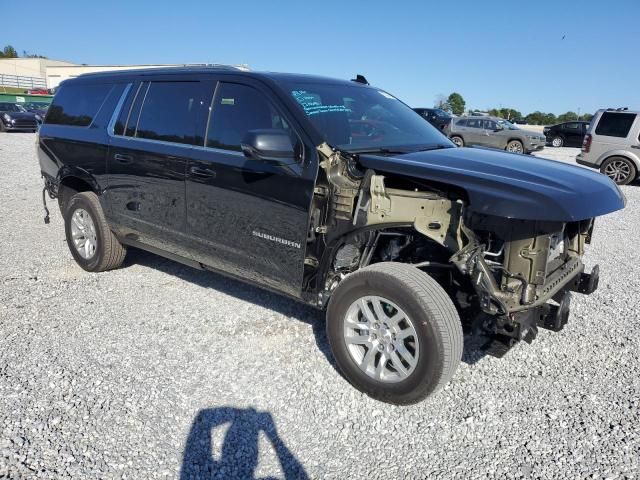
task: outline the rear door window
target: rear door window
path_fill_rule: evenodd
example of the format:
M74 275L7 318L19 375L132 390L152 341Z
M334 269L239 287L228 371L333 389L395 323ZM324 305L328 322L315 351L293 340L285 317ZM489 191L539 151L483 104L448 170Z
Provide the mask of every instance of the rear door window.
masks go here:
M636 114L623 112L611 112L607 111L603 113L597 126L595 132L598 135L623 138L627 137L630 129L636 117Z
M195 81L184 81L182 82L150 82L144 98L135 133L135 137L154 140L194 145L198 144L202 145L203 136L197 134L198 126L203 125L204 113L208 104L206 100L207 89L203 83Z
M253 87L241 84L221 82L216 90L216 94L213 104L207 137L206 146L216 148L237 151L241 151L241 144L248 131L256 129L281 129L288 132L295 144L295 134L287 122L265 95Z
M483 120L481 119L469 119L468 118L466 127L477 128L483 128Z
M465 127L467 124L467 120L465 119L461 119L456 122L455 125L461 127Z
M50 107L46 116L45 123L52 124L85 127L90 125L113 86L112 84L95 84L83 85L72 84L62 86L56 95Z

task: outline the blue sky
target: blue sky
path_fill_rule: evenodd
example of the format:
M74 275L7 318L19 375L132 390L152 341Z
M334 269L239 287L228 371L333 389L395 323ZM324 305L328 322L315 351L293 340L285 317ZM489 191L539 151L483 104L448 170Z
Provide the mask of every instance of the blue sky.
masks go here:
M0 45L11 44L21 53L25 50L58 59L91 64L185 63L197 62L246 63L253 69L318 74L351 79L357 72L365 75L371 83L389 91L413 106L432 106L436 95L459 91L470 107L482 109L497 106L516 108L526 114L537 109L558 114L570 110L590 113L601 107L624 106L640 109L640 64L637 51L640 28L640 0L579 1L386 1L238 1L118 1L102 2L63 0L56 2L29 1L28 6L16 1L0 2L3 20L0 32Z

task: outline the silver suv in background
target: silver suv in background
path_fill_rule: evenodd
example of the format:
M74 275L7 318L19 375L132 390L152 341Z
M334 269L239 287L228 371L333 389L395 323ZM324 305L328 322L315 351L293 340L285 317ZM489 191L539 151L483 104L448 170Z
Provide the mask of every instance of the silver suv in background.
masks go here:
M602 109L597 111L585 136L581 152L576 158L576 163L598 169L619 185L626 185L636 179L640 170L640 116L638 111L629 111L625 109Z
M460 147L465 146L481 146L495 148L515 153L529 153L543 149L546 143L546 137L541 133L524 130L502 118L486 116L461 117L453 121L450 128L449 136L453 143Z

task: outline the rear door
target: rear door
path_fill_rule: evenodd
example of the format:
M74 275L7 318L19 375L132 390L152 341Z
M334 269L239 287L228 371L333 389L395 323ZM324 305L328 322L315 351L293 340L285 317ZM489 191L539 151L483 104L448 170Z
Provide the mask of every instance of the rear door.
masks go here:
M562 125L562 131L566 141L566 146L579 146L582 144L583 132L582 124L578 122L568 122Z
M198 143L198 129L206 115L208 90L204 84L196 79L175 81L173 76L134 84L113 128L108 157L108 176L109 180L108 197L111 208L111 214L122 236L177 255L189 256L183 241L186 227L185 180L187 164L194 143Z
M193 149L193 159L189 162L186 186L187 208L187 232L197 260L216 269L298 296L301 291L306 242L309 222L309 210L317 172L316 157L308 153L306 158L281 164L246 158L242 152L240 144L249 130L260 129L280 129L288 132L299 152L304 151L301 129L295 126L285 109L269 89L257 81L245 77L225 76L216 86L204 146Z
M483 118L468 118L465 129L465 142L466 144L486 146L487 142L484 131L483 122Z

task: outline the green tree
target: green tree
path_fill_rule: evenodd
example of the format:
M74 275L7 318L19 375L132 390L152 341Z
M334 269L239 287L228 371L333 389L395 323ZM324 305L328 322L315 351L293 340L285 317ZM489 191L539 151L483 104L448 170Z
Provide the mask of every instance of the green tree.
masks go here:
M557 121L561 123L575 120L579 119L577 113L570 111L567 112L562 114L557 117Z
M589 122L592 120L593 116L593 114L587 113L588 114L584 114L580 117L580 121L581 120Z
M461 115L464 113L466 104L463 98L459 93L454 92L449 95L447 102L450 107L451 107L451 111L456 115Z
M525 117L525 121L529 124L534 125L550 125L558 122L557 121L556 116L552 113L545 113L538 111L536 111L529 114Z
M0 57L5 58L17 58L18 56L17 52L13 46L9 45L8 45L4 47L4 48L0 53Z

